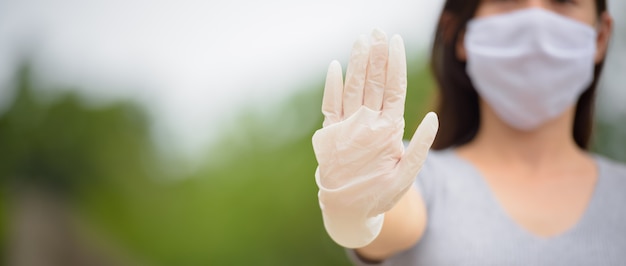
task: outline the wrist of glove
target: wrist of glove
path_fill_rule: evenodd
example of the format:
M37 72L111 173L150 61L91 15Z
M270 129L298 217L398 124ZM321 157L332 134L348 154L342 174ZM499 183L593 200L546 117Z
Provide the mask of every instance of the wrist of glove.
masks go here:
M325 228L330 237L338 244L344 247L353 249L363 247L372 242L379 234L382 229L384 218L384 213L379 214L374 216L370 216L361 211L357 208L339 208L327 205L320 201L320 206L322 210L322 216Z

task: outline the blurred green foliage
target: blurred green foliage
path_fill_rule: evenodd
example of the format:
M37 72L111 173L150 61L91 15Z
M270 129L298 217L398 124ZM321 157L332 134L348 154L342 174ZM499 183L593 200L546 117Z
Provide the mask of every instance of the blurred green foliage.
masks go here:
M78 214L94 228L146 265L348 265L344 250L332 242L324 230L317 201L317 190L313 175L316 165L310 138L323 119L320 110L323 82L299 93L267 115L258 114L255 110L244 110L235 119L237 128L221 128L223 136L209 151L204 165L199 170L185 176L168 176L168 167L181 167L175 163L163 160L150 140L149 121L138 106L131 103L118 103L95 109L83 105L78 97L66 93L51 100L42 100L37 96L43 91L33 87L33 77L25 66L16 79L16 97L10 108L0 115L0 177L5 189L0 191L4 198L15 184L34 184L63 195L72 200ZM433 108L434 85L427 68L415 61L409 63L409 83L406 111L406 139L410 138L424 114ZM615 129L615 123L600 122L595 147L600 151L624 151L626 131ZM0 223L6 223L6 201L2 201ZM7 238L3 225L0 238Z
M210 154L223 154L218 163L211 163L191 176L179 177L177 182L165 183L154 182L140 186L128 186L129 193L111 195L107 197L94 197L94 204L90 204L92 216L110 232L114 232L133 250L154 264L159 265L319 265L347 264L343 251L335 246L327 237L322 226L316 199L316 189L312 173L316 166L308 134L282 142L272 141L270 133L275 130L290 129L288 125L270 130L250 119L250 115L243 115L240 120L250 122L240 134L227 134L219 146L212 150ZM308 106L310 101L320 102L318 93L302 95L294 100ZM305 113L287 107L299 117L307 117ZM120 187L106 190L121 191ZM279 112L278 119L287 112Z
M593 137L592 146L592 151L618 161L626 163L626 114L614 118L596 117L596 125Z
M129 103L119 103L100 109L92 109L85 107L75 95L65 95L47 100L36 95L42 93L34 88L29 68L25 65L19 72L17 76L15 100L9 110L0 116L0 146L3 150L0 154L0 179L10 185L33 184L66 196L75 196L81 189L97 185L99 181L114 177L128 175L145 176L145 171L154 165L146 165L154 155L148 134L147 121L139 109Z
M14 84L15 97L8 110L0 115L0 177L2 202L0 216L2 245L7 245L8 211L19 207L8 205L15 202L20 195L31 188L42 189L59 197L63 201L79 205L85 202L80 200L87 197L100 186L112 182L148 178L148 172L156 167L156 155L149 137L148 122L141 110L131 103L115 103L103 108L87 108L77 96L72 94L46 95L35 84L29 67L25 63L17 73ZM7 247L3 246L2 251L6 254ZM109 195L118 192L109 190Z

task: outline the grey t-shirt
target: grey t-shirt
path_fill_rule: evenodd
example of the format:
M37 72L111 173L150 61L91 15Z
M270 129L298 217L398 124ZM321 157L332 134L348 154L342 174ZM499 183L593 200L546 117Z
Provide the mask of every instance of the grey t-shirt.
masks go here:
M410 249L394 256L379 264L367 264L358 259L353 250L348 250L349 258L356 265L545 265L626 265L626 166L619 164L600 156L594 156L599 170L599 177L590 202L582 217L574 227L559 235L547 238L537 236L521 227L507 215L497 201L477 169L467 161L457 156L453 150L431 151L415 183L422 194L428 211L428 224L422 239Z

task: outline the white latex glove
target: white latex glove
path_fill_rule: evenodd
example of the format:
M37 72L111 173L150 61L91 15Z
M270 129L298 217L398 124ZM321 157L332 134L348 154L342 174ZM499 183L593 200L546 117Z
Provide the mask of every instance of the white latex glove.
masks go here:
M322 111L325 116L323 128L316 131L312 138L315 154L319 165L316 171L316 181L319 188L319 201L322 211L325 228L332 239L340 245L349 248L357 248L369 245L378 235L382 227L385 212L391 209L412 185L425 159L438 129L438 118L433 112L427 114L415 133L405 152L402 140L405 125L403 116L407 82L405 48L400 36L394 36L388 45L386 34L379 30L373 30L371 47L365 37L361 37L354 45L347 71L345 86L342 80L342 68L336 60L329 65L324 94Z

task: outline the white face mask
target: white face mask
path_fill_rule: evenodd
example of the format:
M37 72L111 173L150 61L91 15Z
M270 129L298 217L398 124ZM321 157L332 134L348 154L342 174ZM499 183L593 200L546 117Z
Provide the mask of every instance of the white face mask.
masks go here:
M467 54L467 72L480 97L487 102L500 118L512 127L527 131L531 130L562 114L565 110L574 105L581 94L592 83L594 76L594 56L596 52L596 31L591 26L540 8L532 8L505 14L475 19L469 22L464 43Z

